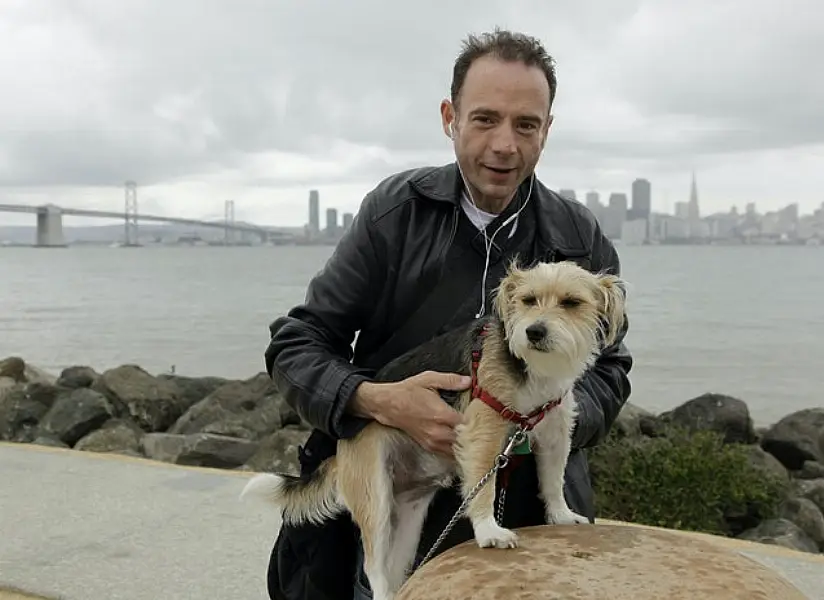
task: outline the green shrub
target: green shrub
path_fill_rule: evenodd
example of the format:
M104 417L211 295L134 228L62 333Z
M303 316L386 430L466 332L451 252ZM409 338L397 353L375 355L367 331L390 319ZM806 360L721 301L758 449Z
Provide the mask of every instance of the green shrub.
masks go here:
M661 438L620 438L612 435L600 445L588 451L595 493L596 509L599 517L661 527L734 536L741 531L775 515L787 489L787 483L770 476L751 462L750 448L740 444L723 444L723 435L708 431L695 433L670 427Z

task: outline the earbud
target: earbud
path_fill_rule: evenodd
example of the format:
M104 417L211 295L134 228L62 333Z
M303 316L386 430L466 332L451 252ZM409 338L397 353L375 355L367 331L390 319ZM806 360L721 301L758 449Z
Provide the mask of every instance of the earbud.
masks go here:
M449 125L449 137L454 140L455 132L454 126L454 122L451 122Z

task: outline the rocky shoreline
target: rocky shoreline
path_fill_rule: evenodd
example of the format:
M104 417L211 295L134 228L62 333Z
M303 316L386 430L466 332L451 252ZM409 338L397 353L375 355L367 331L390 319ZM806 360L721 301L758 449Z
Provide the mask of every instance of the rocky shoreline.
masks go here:
M297 449L310 433L280 395L265 372L243 380L168 374L152 375L137 365L122 365L99 373L87 366L71 366L55 377L15 357L0 359L0 440L144 457L176 464L241 470L298 472ZM746 445L753 463L767 476L787 481L789 493L775 518L765 519L737 535L741 539L777 544L809 552L824 552L824 407L793 412L768 428L755 430L746 402L719 394L706 394L656 416L629 403L613 428L616 438L630 440L659 437L669 424L695 431L715 431L723 436L724 443Z
M18 356L0 360L0 440L137 456L176 464L231 469L298 472L297 446L303 443L310 432L279 395L275 386L264 372L243 381L216 377L188 377L170 374L152 375L137 365L123 365L99 373L87 366L69 367L56 377L25 363Z

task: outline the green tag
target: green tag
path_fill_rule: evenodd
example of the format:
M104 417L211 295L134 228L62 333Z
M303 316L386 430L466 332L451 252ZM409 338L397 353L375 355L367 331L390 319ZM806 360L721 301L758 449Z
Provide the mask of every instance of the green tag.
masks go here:
M532 453L529 436L526 436L523 442L517 445L513 450L512 455L526 455Z

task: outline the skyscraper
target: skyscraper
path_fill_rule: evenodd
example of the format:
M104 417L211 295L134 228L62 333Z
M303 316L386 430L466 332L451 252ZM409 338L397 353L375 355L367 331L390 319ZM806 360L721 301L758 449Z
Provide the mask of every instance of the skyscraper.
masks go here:
M628 216L628 220L641 220L649 218L651 211L651 185L649 181L642 178L638 178L633 181L631 190L632 200L632 204Z
M309 229L313 234L317 234L320 230L319 194L318 190L310 190L309 195Z
M697 185L695 172L693 169L689 203L688 204L688 219L692 222L697 222L700 218L700 211L699 207Z

